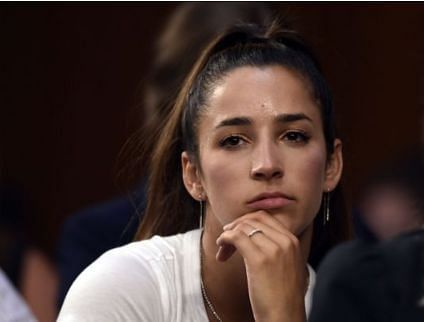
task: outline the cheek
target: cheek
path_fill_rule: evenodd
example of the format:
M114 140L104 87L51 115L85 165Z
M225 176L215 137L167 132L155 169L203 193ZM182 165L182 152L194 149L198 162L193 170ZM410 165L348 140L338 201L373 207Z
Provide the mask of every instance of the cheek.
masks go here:
M225 152L215 147L216 144L211 137L203 137L203 144L200 145L200 161L202 168L202 177L203 185L206 191L211 197L218 192L224 193L223 192L231 189L231 187L240 175L242 167L240 163L240 158L235 154Z
M295 184L298 197L304 199L304 205L307 215L315 216L319 209L322 197L325 174L326 159L325 155L322 151L322 149L314 148L314 149L307 150L303 156L298 156L297 160L293 160L293 173L297 174L291 178L295 181Z
M326 160L320 151L313 151L309 157L305 159L304 168L302 172L306 178L310 178L312 184L320 190L325 178L325 170Z
M207 195L208 201L212 211L219 219L223 223L227 223L233 220L235 217L239 215L238 202L236 201L240 200L240 194L242 183L243 174L246 170L245 165L239 159L217 154L210 153L207 158L202 159L202 184Z
M203 173L205 189L210 190L215 190L217 186L221 186L224 188L226 187L226 183L228 183L228 174L230 173L227 168L228 167L223 167L222 161L217 158L211 158L203 161Z
M229 193L234 194L235 191L233 186L236 185L237 179L240 175L241 168L239 164L236 160L231 160L217 156L210 155L207 159L202 160L203 184L210 200L218 197L221 198L225 197Z

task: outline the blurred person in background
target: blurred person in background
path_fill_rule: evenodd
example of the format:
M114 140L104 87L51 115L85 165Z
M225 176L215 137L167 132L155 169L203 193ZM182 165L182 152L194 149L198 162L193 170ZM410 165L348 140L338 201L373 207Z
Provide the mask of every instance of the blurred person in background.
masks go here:
M154 52L154 60L140 99L140 131L135 134L124 149L123 162L135 162L128 164L120 176L129 177L136 180L132 184L137 186L137 190L128 197L119 198L91 207L71 216L64 224L58 249L59 288L58 305L59 309L70 286L78 275L90 264L106 251L132 241L144 210L146 189L144 181L140 185L140 179L148 173L148 165L144 161L139 168L138 156L141 151L137 144L139 138L150 137L170 112L171 105L185 77L202 50L208 42L225 29L237 22L268 23L271 18L270 9L265 5L257 3L186 3L179 6L170 18L158 40Z
M420 121L421 140L419 145L409 149L405 152L380 166L363 185L362 192L359 199L359 204L354 211L354 217L355 229L358 237L370 241L381 241L390 239L398 235L415 229L424 223L424 112L423 108Z
M365 225L369 230L373 239L381 241L390 239L405 232L411 231L424 225L424 162L418 152L411 157L404 160L397 160L392 164L377 172L364 188L359 208L359 213Z
M38 320L43 322L54 321L57 315L54 300L57 295L57 275L53 261L47 253L43 244L34 233L35 227L42 231L42 227L36 222L38 217L35 208L29 198L19 186L10 179L2 178L4 182L0 183L0 266L2 270L2 291L0 299L0 321L28 321L24 319L11 319L21 315L29 318L33 313Z
M334 248L323 261L317 273L317 281L314 293L310 318L309 322L384 322L388 321L397 322L419 322L424 321L424 228L418 228L384 241L372 243L359 239Z

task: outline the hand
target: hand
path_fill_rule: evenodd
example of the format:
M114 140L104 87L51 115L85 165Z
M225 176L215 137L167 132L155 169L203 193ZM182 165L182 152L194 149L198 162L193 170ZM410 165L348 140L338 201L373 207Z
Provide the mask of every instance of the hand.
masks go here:
M299 240L276 219L264 211L257 211L238 218L230 224L224 227L224 231L217 240L217 245L220 247L216 256L217 260L225 261L233 255L234 251L238 250L244 260L247 277L249 296L255 321L301 322L306 320L304 304L304 298L306 287L306 280L307 268L300 249ZM248 237L249 232L259 228L261 232Z

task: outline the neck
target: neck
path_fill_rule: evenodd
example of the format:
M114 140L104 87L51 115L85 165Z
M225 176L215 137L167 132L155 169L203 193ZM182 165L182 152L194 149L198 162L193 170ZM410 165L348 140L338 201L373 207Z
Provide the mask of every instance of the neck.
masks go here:
M205 229L201 243L203 255L202 272L202 277L206 293L216 312L223 321L253 321L253 317L249 300L245 269L242 257L236 252L230 259L225 262L220 262L216 260L215 256L218 250L215 242L216 238ZM206 306L208 315L211 321L215 321L211 311L207 305Z

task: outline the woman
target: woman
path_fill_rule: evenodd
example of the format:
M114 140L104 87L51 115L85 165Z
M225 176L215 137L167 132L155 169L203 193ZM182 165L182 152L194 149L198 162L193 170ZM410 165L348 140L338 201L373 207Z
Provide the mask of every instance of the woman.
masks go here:
M151 155L148 203L138 235L139 240L161 235L110 251L88 268L70 288L58 321L306 321L305 300L307 308L315 273L307 264L308 258L316 263L331 244L341 239L346 227L344 218L330 212L329 193L337 187L342 171L341 141L334 137L333 115L328 88L312 56L295 34L281 29L275 24L266 29L251 25L240 26L222 35L209 45L190 73L162 130L147 140L146 145L154 140L155 147Z

